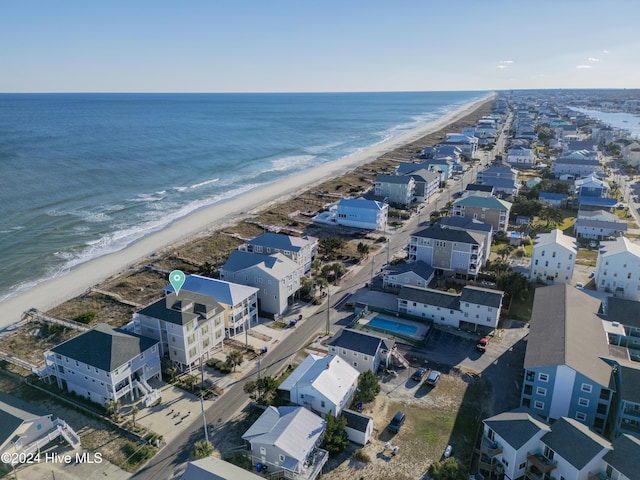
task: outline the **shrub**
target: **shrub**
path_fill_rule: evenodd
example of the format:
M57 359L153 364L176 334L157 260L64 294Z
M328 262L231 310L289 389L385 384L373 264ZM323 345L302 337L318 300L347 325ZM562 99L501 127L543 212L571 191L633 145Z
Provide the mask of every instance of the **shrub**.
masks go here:
M364 463L369 463L371 460L370 456L365 452L361 449L359 449L354 452L353 456L355 459Z
M73 320L84 324L88 324L94 321L97 315L95 311L86 311L76 315L73 319Z

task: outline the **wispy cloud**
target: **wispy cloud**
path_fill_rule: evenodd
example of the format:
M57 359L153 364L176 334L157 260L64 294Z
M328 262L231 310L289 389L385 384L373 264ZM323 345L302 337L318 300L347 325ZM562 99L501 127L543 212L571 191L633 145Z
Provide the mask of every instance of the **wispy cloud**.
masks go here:
M512 64L514 63L513 60L502 60L498 62L501 64Z
M505 69L508 67L505 65L497 65L497 68L501 69Z
M598 58L594 57L590 57L589 56L588 61L593 62L599 62L602 61Z
M605 54L609 54L610 52L607 50L603 50L604 55Z
M579 69L590 69L593 67L590 65L577 65L576 68Z

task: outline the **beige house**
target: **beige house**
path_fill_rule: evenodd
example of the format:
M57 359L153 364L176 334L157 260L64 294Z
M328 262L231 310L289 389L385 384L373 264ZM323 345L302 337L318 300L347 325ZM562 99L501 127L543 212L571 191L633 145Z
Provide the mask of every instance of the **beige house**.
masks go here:
M622 149L622 156L626 163L636 167L640 166L640 144L637 142L633 142L627 146Z
M477 191L473 191L454 202L452 208L452 216L478 220L478 221L492 225L494 231L506 231L509 221L509 215L512 204L504 200L499 199L487 192Z

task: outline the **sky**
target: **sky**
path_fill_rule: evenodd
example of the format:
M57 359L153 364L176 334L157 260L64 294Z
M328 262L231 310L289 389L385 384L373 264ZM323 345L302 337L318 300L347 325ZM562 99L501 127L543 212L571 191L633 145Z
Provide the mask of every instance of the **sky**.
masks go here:
M0 0L0 92L280 92L496 90L554 88L640 88L640 36L637 32L640 4L637 0L484 0L239 0L55 0Z

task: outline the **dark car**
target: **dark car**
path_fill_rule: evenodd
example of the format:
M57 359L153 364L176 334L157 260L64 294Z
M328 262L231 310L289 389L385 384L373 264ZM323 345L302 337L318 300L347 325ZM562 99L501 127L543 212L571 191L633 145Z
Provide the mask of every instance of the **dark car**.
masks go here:
M388 430L394 433L397 433L402 425L404 424L406 418L404 413L402 411L398 411L394 416L388 426Z
M414 373L411 378L415 381L417 382L421 382L424 377L425 376L427 371L424 367L419 367Z
M426 380L426 383L432 386L436 385L440 378L441 374L439 371L433 370L429 373L429 374Z
M480 339L476 345L476 350L483 353L486 352L487 347L489 344L489 339L486 337L484 337Z

